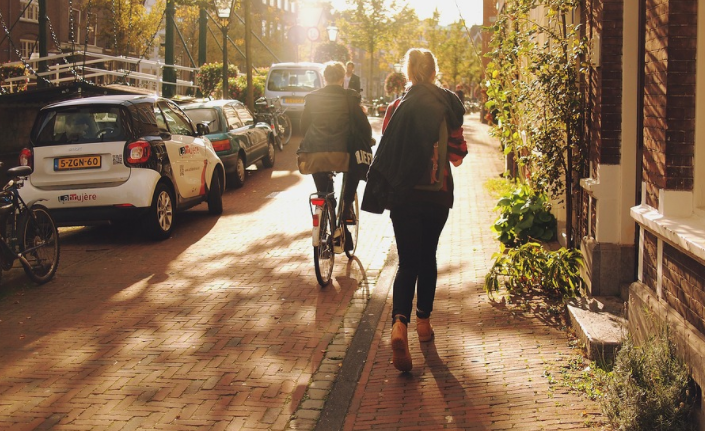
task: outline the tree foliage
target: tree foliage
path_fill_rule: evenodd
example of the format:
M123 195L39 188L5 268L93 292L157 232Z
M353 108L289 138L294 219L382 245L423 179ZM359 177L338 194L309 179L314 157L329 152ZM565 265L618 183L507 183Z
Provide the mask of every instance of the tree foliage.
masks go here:
M351 54L349 49L344 45L333 41L329 41L318 46L315 53L314 61L320 63L324 63L328 61L339 61L345 63L351 59Z
M99 37L106 42L106 46L113 50L114 55L135 56L141 56L150 47L159 46L157 33L161 25L165 8L166 0L157 0L150 10L144 4L143 0L94 0L86 5L87 16L94 12L102 15L110 25L99 27Z
M581 117L582 95L578 86L578 78L584 66L580 59L586 53L586 42L579 37L580 25L570 23L571 12L578 4L578 0L514 0L506 3L494 26L489 63L486 72L488 101L486 106L492 114L495 125L493 132L500 140L504 153L513 155L520 165L524 166L528 181L535 190L548 192L552 197L559 197L565 190L567 173L581 172L586 152L579 132ZM538 15L545 16L545 20L539 22L533 18ZM568 164L569 149L573 160ZM537 14L539 5L544 13Z
M415 12L409 9L405 3L401 8L395 0L348 0L348 4L353 7L341 13L341 19L337 19L337 24L341 31L347 38L351 46L364 49L369 57L369 77L375 76L375 58L381 46L393 38L400 27L409 20L416 17Z

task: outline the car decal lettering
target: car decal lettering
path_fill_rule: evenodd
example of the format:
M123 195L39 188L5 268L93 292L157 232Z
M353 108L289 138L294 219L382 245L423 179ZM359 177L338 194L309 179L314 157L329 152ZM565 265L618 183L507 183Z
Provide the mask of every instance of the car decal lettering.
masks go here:
M89 194L85 193L81 194L71 193L72 194L63 195L58 197L58 201L63 204L70 203L77 203L88 201L93 201L97 200L97 194Z
M197 146L191 145L187 145L179 148L179 154L180 156L189 155L198 155L199 153L199 149Z
M206 183L205 181L206 173L208 162L207 160L204 160L204 164L203 169L201 175L201 184L200 195L205 195L206 193Z

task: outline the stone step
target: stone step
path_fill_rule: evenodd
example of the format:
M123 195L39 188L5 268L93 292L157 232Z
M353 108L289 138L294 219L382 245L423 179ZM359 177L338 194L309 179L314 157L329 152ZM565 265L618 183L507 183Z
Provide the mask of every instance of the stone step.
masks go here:
M624 301L617 297L605 297L573 298L567 304L567 309L572 327L585 346L588 359L596 361L613 362L615 355L627 333L627 321L624 317Z

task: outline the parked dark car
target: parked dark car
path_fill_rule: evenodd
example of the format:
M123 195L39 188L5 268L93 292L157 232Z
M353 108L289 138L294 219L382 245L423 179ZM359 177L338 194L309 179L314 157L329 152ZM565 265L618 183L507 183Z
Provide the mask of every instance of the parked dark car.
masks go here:
M210 139L217 154L223 162L228 179L228 184L237 187L242 186L246 178L246 168L260 161L264 167L270 168L275 164L275 146L273 133L268 124L263 122L258 122L253 114L242 102L235 100L210 100L202 102L190 103L181 107L195 123L207 123L209 128L209 134L205 135Z

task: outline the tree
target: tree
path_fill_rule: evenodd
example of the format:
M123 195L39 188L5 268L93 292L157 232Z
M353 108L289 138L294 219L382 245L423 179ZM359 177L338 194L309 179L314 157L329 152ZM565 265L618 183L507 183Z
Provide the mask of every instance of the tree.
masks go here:
M369 78L374 80L375 72L375 57L381 45L395 36L395 31L398 27L396 23L396 19L403 19L405 15L416 15L405 5L399 9L396 0L348 0L348 4L354 8L341 12L342 18L337 20L337 25L348 38L351 45L366 50L369 57Z
M339 61L345 63L351 59L351 55L349 49L345 45L332 41L331 41L318 45L315 52L314 61L320 63L324 63L328 61Z
M144 5L144 0L94 0L85 5L87 15L92 13L90 9L102 16L110 25L99 27L99 36L106 42L105 46L113 49L113 55L136 56L142 56L149 47L160 45L156 39L158 30L160 28L165 7L165 0L159 0L148 10Z

